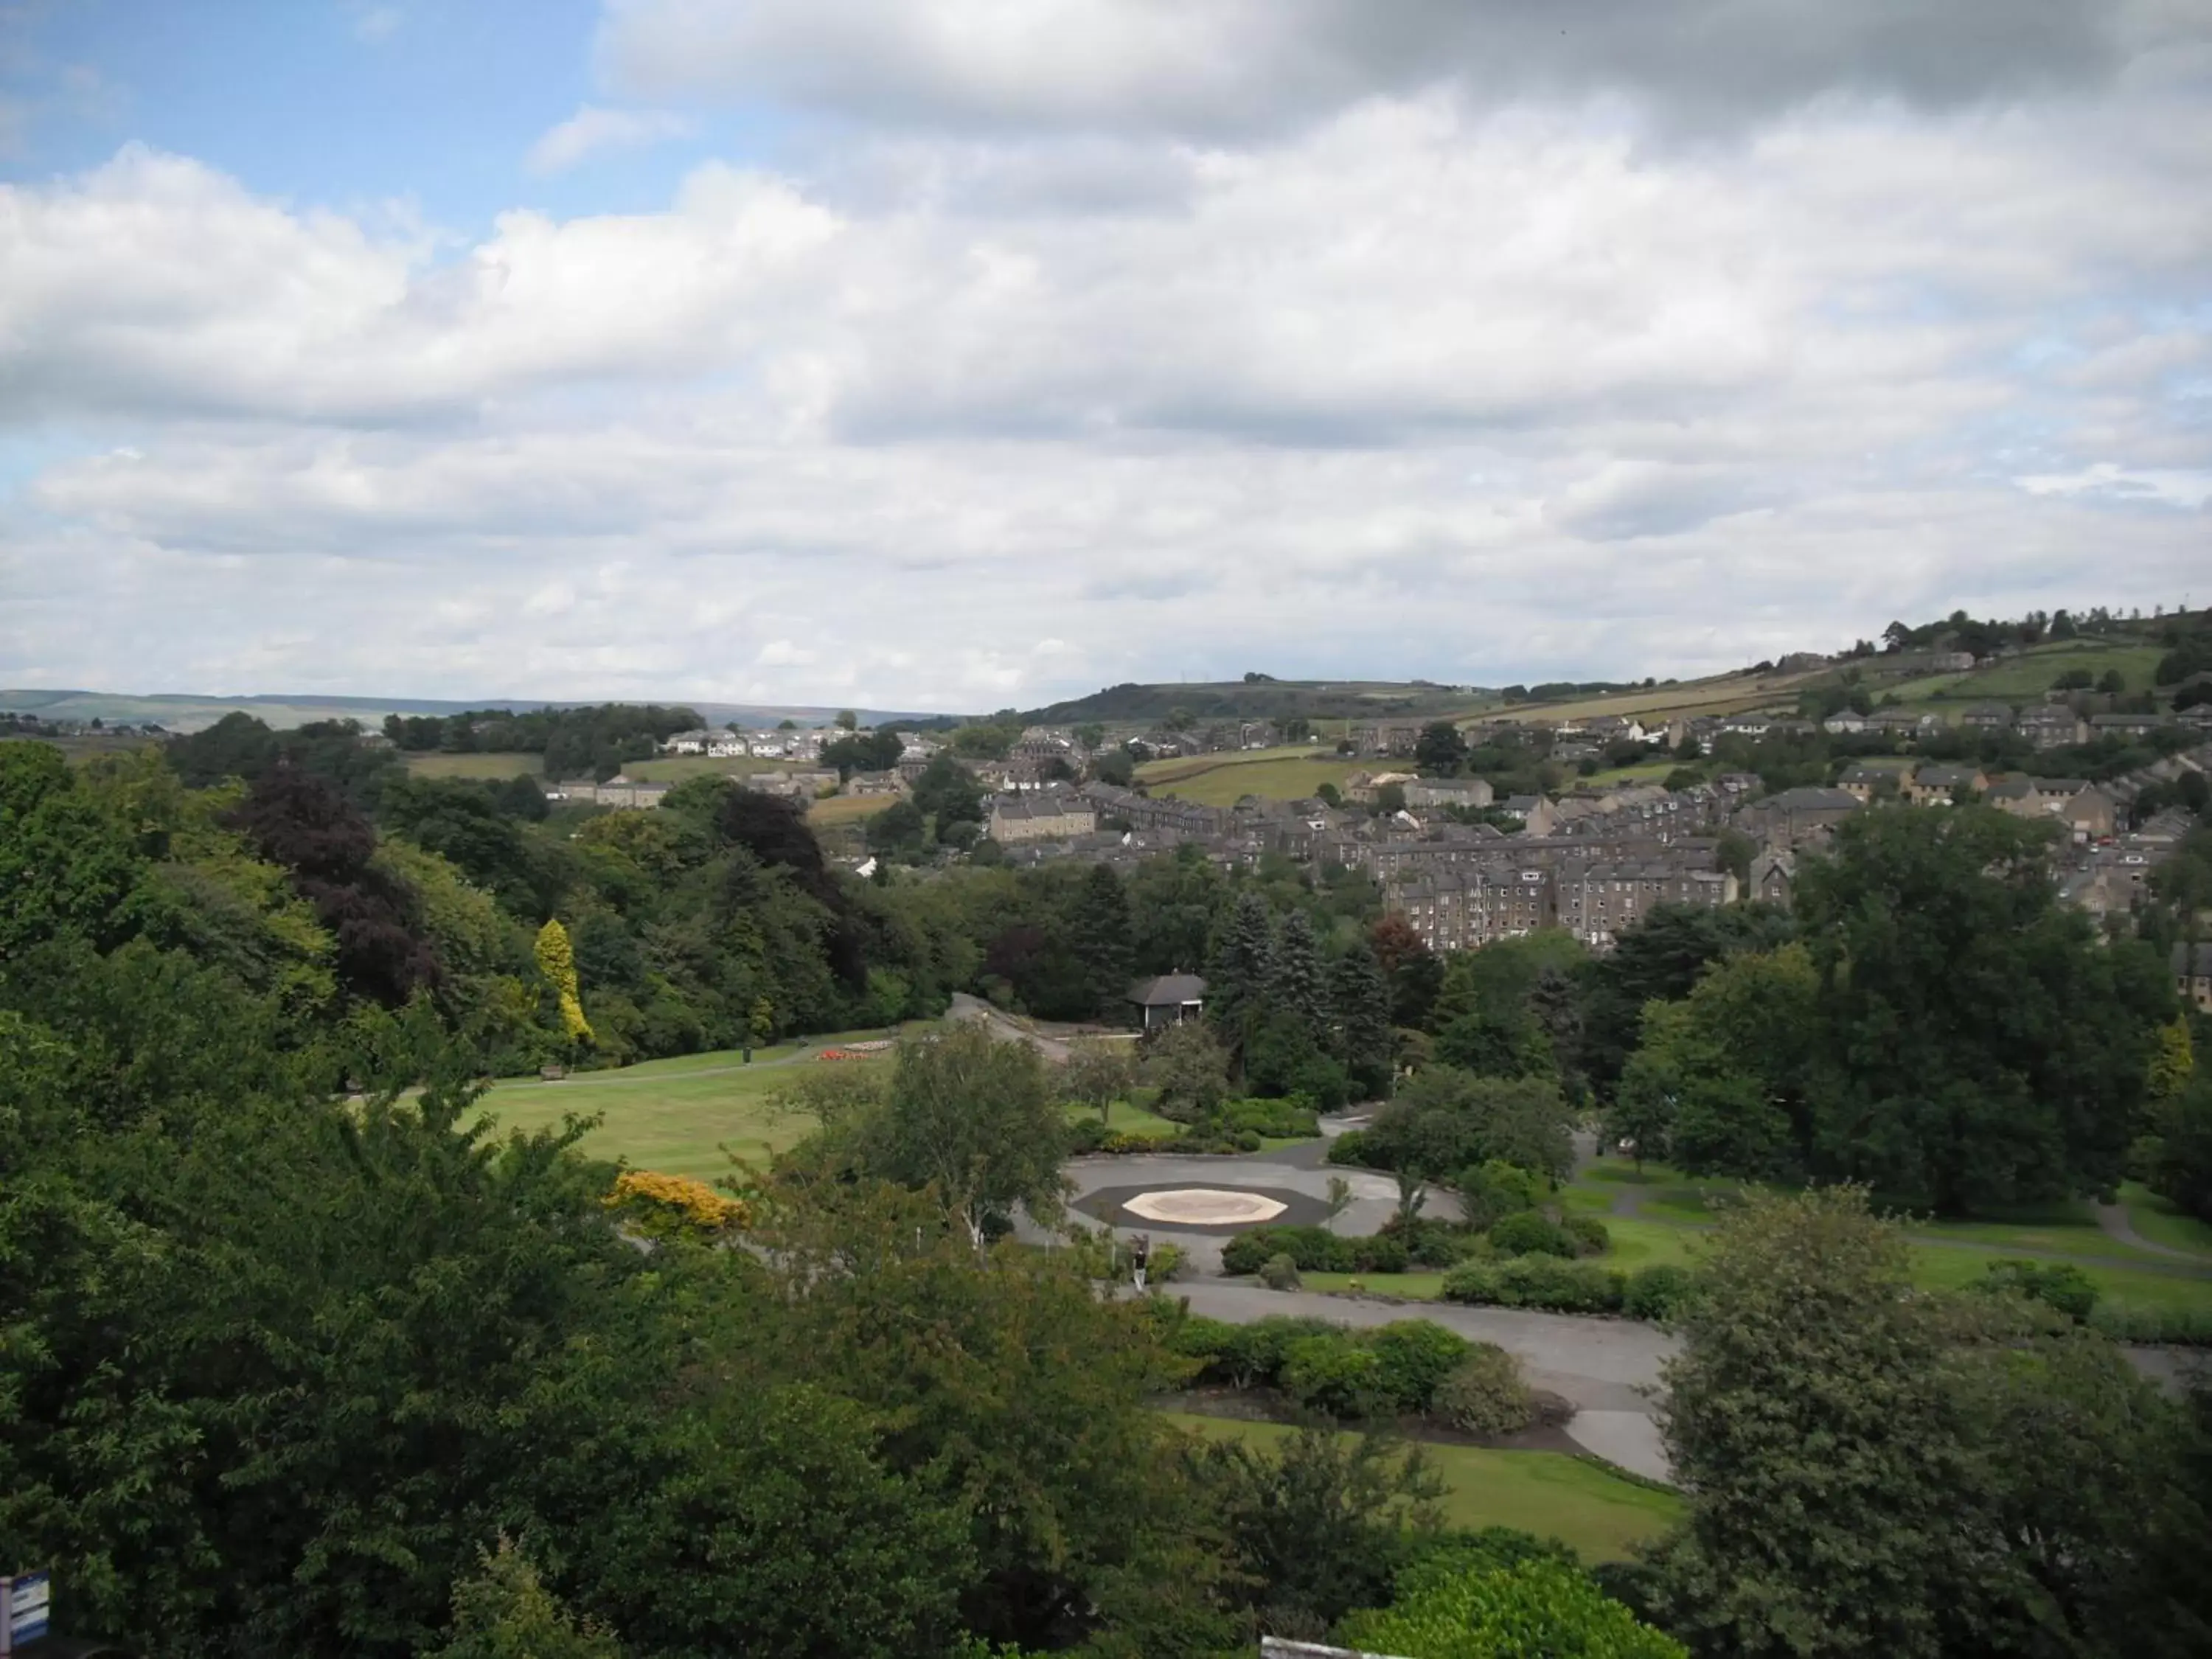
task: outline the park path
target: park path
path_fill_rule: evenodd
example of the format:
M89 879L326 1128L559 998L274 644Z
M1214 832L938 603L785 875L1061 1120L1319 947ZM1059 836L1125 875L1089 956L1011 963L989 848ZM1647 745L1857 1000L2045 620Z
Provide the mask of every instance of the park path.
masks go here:
M1674 1340L1654 1327L1635 1322L1442 1304L1413 1304L1304 1291L1276 1291L1238 1280L1204 1279L1168 1286L1168 1293L1186 1300L1192 1312L1240 1324L1284 1314L1314 1317L1363 1328L1413 1317L1431 1320L1471 1340L1492 1343L1519 1358L1530 1385L1564 1396L1577 1408L1564 1432L1600 1459L1647 1479L1671 1482L1671 1472L1653 1412L1663 1363L1678 1349Z
M2141 1235L2133 1226L2124 1205L2098 1201L2093 1205L2099 1226L2107 1237L2136 1249L2193 1264L2198 1271L2212 1277L2212 1257L2152 1241Z
M1047 1060L1064 1063L1069 1057L1069 1042L1043 1034L1024 1026L988 1003L967 993L954 993L947 1015L948 1019L980 1022L998 1039L1029 1042Z

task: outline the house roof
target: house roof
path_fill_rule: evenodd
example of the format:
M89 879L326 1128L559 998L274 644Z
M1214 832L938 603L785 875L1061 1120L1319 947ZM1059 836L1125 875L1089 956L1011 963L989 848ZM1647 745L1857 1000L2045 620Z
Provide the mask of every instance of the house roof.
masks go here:
M2178 943L2171 949L2171 971L2177 976L2212 977L2212 943Z
M1144 1006L1178 1006L1203 1000L1206 987L1204 978L1194 975L1170 975L1134 981L1129 988L1127 1000Z

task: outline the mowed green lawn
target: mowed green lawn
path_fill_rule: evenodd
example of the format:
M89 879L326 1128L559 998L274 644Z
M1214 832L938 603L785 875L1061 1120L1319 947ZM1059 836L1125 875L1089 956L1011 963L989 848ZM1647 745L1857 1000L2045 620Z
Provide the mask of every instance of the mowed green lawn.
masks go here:
M622 1158L633 1166L711 1180L731 1170L723 1145L739 1158L758 1162L800 1139L812 1127L811 1119L773 1109L770 1097L791 1088L812 1069L883 1065L880 1060L819 1060L804 1057L775 1063L794 1049L758 1050L754 1065L744 1066L735 1050L641 1063L622 1070L582 1073L553 1083L522 1079L497 1083L478 1103L503 1129L556 1127L566 1115L599 1115L603 1121L583 1142L585 1150L600 1158ZM827 1039L810 1039L803 1052L810 1055Z
M1154 794L1170 795L1206 805L1227 807L1245 795L1285 801L1312 797L1323 782L1341 787L1355 772L1389 769L1393 763L1337 757L1310 747L1255 750L1148 763L1139 769L1138 777ZM1410 762L1396 763L1410 771Z
M2084 670L2098 679L2109 671L2119 672L2130 692L2150 689L2162 650L2155 646L2114 645L2089 641L2069 641L2041 646L1985 668L1963 673L1926 677L1878 688L1883 695L1894 694L1903 703L1955 702L1988 700L2039 702L2057 677L2069 670Z
M1442 1506L1449 1524L1468 1528L1502 1525L1563 1540L1590 1563L1628 1559L1632 1546L1659 1535L1680 1518L1685 1507L1677 1496L1622 1480L1594 1463L1561 1453L1431 1444L1423 1447L1449 1488ZM1170 1420L1197 1434L1270 1446L1294 1432L1286 1425L1168 1412Z
M624 775L642 781L680 782L696 776L743 776L760 772L787 769L795 764L805 769L814 769L811 763L792 763L768 758L670 756L628 763L623 767Z

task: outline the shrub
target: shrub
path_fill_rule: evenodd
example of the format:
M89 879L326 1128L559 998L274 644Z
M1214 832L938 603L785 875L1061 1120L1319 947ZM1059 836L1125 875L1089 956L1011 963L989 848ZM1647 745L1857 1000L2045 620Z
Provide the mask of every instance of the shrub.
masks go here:
M1383 1234L1366 1238L1345 1238L1316 1226L1285 1226L1250 1229L1231 1238L1223 1249L1223 1268L1227 1274L1255 1273L1273 1255L1287 1255L1301 1272L1365 1273L1403 1273L1409 1261L1405 1244L1398 1239Z
M1379 1398L1382 1365L1376 1352L1340 1332L1303 1338L1289 1345L1280 1374L1281 1385L1303 1406L1338 1417L1363 1416Z
M1298 1268L1293 1258L1288 1254L1279 1254L1269 1258L1260 1269L1259 1277L1268 1288L1279 1291L1291 1291L1299 1288L1301 1280Z
M1519 1360L1496 1345L1477 1342L1438 1383L1430 1407L1431 1413L1440 1420L1470 1434L1504 1435L1528 1426L1536 1414L1533 1396L1522 1377Z
M1259 1136L1279 1138L1313 1138L1320 1133L1311 1100L1301 1095L1281 1099L1254 1098L1227 1101L1216 1109L1210 1120L1231 1133L1250 1133Z
M1417 1413L1427 1411L1437 1386L1463 1359L1470 1346L1465 1339L1431 1321L1416 1319L1392 1322L1369 1333L1364 1340L1378 1361L1377 1390L1381 1399L1401 1412Z
M1290 1347L1297 1341L1316 1335L1341 1335L1341 1328L1326 1321L1310 1317L1276 1316L1260 1320L1241 1328L1241 1343L1236 1357L1241 1364L1241 1376L1231 1379L1238 1387L1255 1387L1279 1381Z
M623 1213L623 1218L641 1234L663 1240L684 1238L707 1243L749 1224L750 1215L744 1201L724 1196L695 1178L641 1170L623 1170L604 1203Z
M1638 1271L1628 1278L1622 1301L1622 1311L1630 1317L1647 1321L1662 1321L1673 1317L1694 1289L1695 1278L1689 1269L1675 1265L1657 1265Z
M1443 1294L1447 1299L1462 1303L1589 1313L1618 1311L1624 1297L1625 1275L1592 1263L1571 1261L1543 1255L1528 1255L1501 1261L1469 1261L1453 1270L1444 1278Z
M1493 1158L1474 1169L1462 1173L1459 1179L1463 1212L1468 1224L1478 1231L1486 1230L1504 1217L1539 1207L1547 1194L1550 1182L1544 1175Z
M1565 1217L1560 1224L1574 1244L1576 1255L1579 1256L1602 1255L1611 1248L1609 1231L1601 1220L1587 1215L1571 1214Z
M1973 1288L1985 1294L2014 1293L2046 1304L2080 1323L2087 1322L2100 1296L2096 1285L2081 1269L2070 1264L2045 1264L2027 1260L2008 1259L1990 1263Z
M1164 1344L1173 1354L1201 1363L1200 1376L1216 1380L1228 1380L1229 1360L1241 1357L1244 1328L1224 1321L1197 1316L1183 1317L1165 1333Z
M1394 1215L1376 1237L1393 1238L1406 1247L1409 1265L1447 1268L1480 1249L1479 1236L1467 1229L1428 1218L1416 1218L1409 1225Z
M1502 1256L1539 1255L1571 1258L1578 1254L1574 1239L1565 1228L1535 1211L1523 1211L1505 1216L1488 1230L1488 1237L1494 1250Z
M1387 1167L1370 1151L1370 1139L1368 1131L1349 1130L1330 1140L1326 1155L1327 1163L1349 1167L1379 1169Z
M1418 1569L1401 1575L1393 1604L1385 1609L1355 1612L1342 1622L1336 1639L1366 1650L1419 1659L1495 1659L1506 1655L1575 1655L1585 1659L1686 1659L1686 1650L1674 1639L1638 1622L1627 1607L1608 1597L1585 1572L1555 1560L1531 1559L1505 1570L1468 1574Z
M1243 1152L1251 1152L1260 1151L1263 1143L1263 1137L1257 1132L1248 1129L1237 1132L1235 1137L1235 1144L1237 1150Z

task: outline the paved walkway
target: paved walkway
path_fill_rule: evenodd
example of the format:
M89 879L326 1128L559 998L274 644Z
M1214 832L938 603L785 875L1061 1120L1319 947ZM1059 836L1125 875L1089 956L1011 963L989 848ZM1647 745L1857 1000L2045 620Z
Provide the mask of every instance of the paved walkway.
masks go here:
M2212 1259L2201 1254L2154 1242L2143 1237L2133 1226L2124 1205L2099 1201L2093 1205L2100 1229L2112 1240L2138 1249L2193 1264L2200 1270L2212 1274Z
M1364 1328L1413 1317L1429 1319L1472 1340L1493 1343L1520 1358L1530 1385L1561 1395L1577 1408L1564 1431L1585 1449L1634 1474L1664 1481L1672 1477L1651 1409L1662 1363L1677 1350L1674 1340L1653 1327L1634 1322L1441 1304L1407 1304L1310 1292L1279 1292L1240 1281L1202 1279L1170 1285L1170 1293L1187 1299L1193 1313L1240 1323L1282 1314L1310 1316Z

